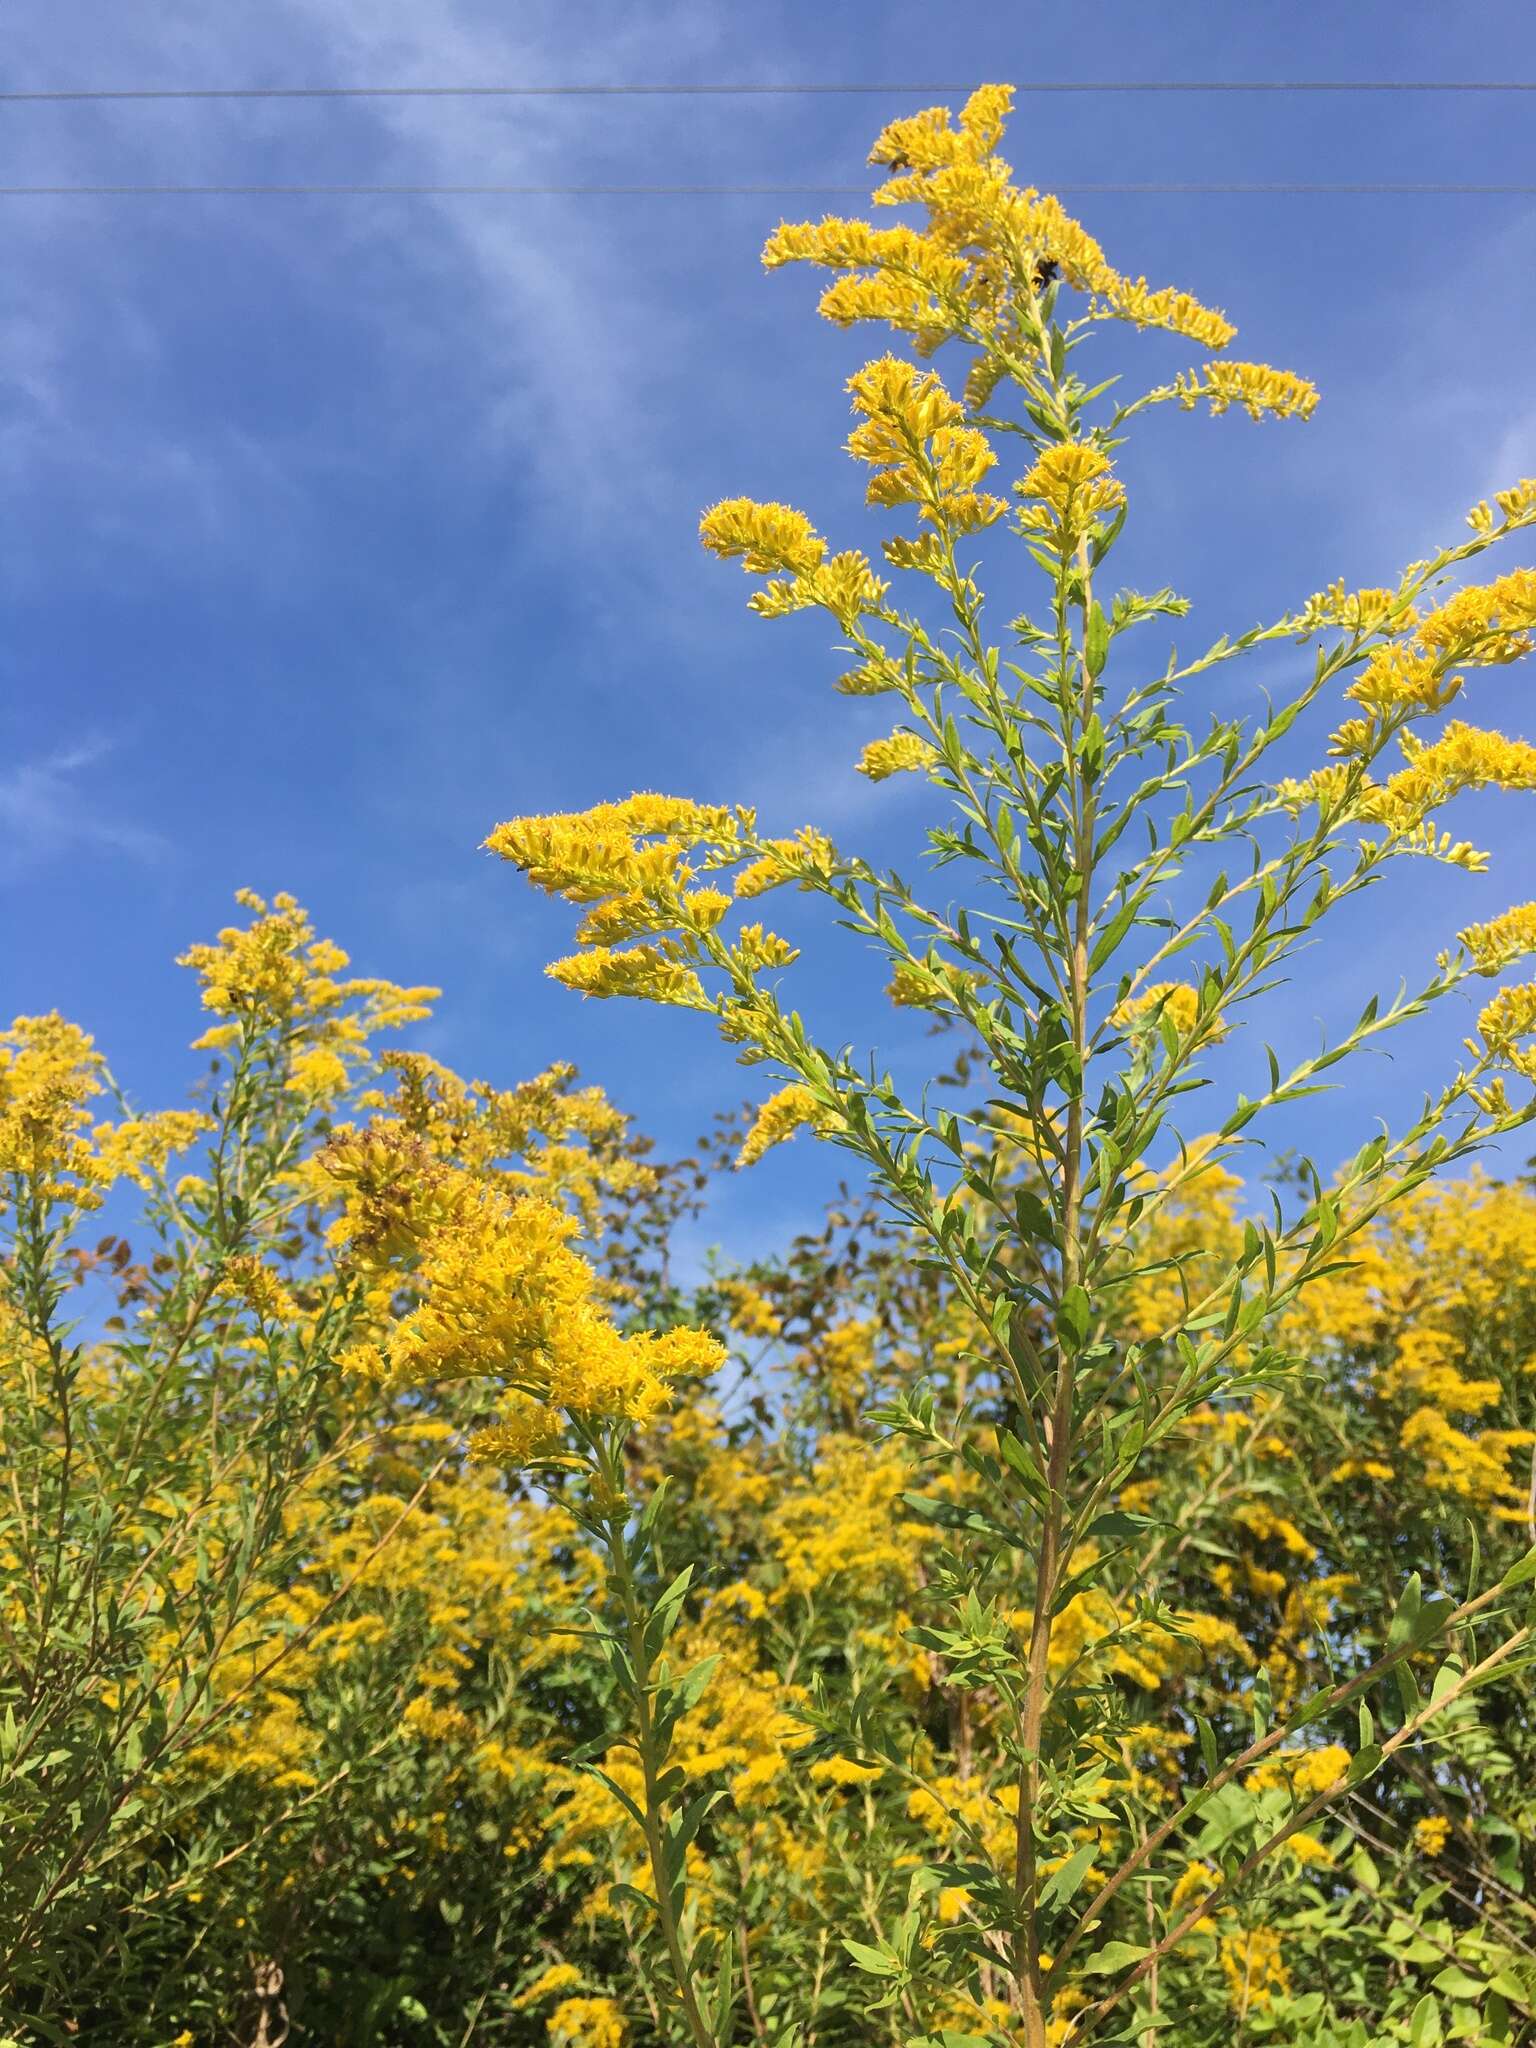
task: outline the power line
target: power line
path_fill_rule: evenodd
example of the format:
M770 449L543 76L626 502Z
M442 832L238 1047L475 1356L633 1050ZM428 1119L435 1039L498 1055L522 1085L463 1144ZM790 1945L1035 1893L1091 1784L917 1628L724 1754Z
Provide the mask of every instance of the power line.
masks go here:
M0 198L159 196L375 196L384 197L447 196L570 197L621 196L645 197L868 198L868 185L451 183L291 183L103 184L0 185ZM1066 195L1299 196L1379 195L1388 196L1536 196L1536 183L1369 182L1274 182L1240 183L1176 182L1060 183L1052 189Z
M677 83L563 84L478 83L474 84L91 88L55 88L0 91L0 103L19 103L461 98L759 96L764 97L968 94L973 84L762 83L758 84ZM1014 85L1016 94L1141 94L1308 93L1527 94L1536 92L1536 80L1302 80L1290 81L1221 80L1105 81L1031 81Z

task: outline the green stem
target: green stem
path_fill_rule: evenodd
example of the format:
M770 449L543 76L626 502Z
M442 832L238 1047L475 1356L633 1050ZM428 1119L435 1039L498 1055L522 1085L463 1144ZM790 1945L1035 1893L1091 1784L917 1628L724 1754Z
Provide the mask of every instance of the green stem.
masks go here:
M654 1885L658 1919L694 2048L717 2048L697 1998L673 1901L665 1853L664 1802L659 1786L665 1763L653 1716L650 1678L651 1664L645 1641L647 1614L634 1579L621 1508L604 1520L612 1583L618 1595L633 1678L634 1737L643 1776L643 1832ZM612 1498L622 1499L621 1477L611 1450L604 1449L602 1479Z

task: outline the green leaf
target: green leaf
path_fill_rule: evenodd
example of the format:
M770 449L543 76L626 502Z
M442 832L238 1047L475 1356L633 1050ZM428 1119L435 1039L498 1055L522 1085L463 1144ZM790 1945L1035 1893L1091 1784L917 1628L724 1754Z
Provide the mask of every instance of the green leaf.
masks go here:
M1426 1993L1415 2008L1410 2022L1409 2037L1410 2048L1433 2048L1442 2040L1442 2029L1438 2003L1432 1994Z
M1108 621L1101 605L1095 599L1090 608L1084 633L1084 660L1090 676L1096 679L1102 672L1106 662L1110 635ZM1100 738L1100 752L1102 756L1102 728Z
M1441 1971L1432 1981L1435 1989L1454 1997L1482 2000L1488 1987L1483 1980L1473 1978L1458 1966L1453 1965Z
M1093 1839L1079 1847L1073 1854L1043 1885L1040 1896L1042 1906L1047 1907L1067 1904L1079 1889L1099 1850L1098 1840Z
M1058 1309L1058 1327L1064 1342L1074 1351L1081 1349L1087 1338L1091 1326L1092 1312L1088 1294L1081 1285L1074 1284L1064 1291Z
M1360 1783L1373 1774L1381 1765L1383 1752L1380 1745L1373 1742L1361 1748L1353 1758L1346 1776L1346 1784L1351 1787Z
M1132 1968L1150 1953L1149 1947L1134 1945L1121 1940L1112 1940L1079 1966L1081 1975L1110 1974Z
M1195 1718L1202 1758L1209 1777L1214 1777L1219 1769L1218 1753L1214 1732L1209 1721L1197 1714Z
M878 1949L844 1936L841 1944L859 1968L869 1973L884 1976L895 1976L900 1970L899 1960L893 1952L887 1949Z
M1395 1649L1412 1642L1416 1634L1422 1601L1421 1577L1416 1571L1408 1579L1393 1615L1387 1638L1388 1649Z

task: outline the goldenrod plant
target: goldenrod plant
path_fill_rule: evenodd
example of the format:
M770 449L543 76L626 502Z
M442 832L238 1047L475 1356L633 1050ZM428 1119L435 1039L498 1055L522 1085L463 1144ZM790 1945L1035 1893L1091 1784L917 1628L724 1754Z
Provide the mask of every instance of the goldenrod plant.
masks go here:
M799 509L738 497L704 514L704 546L762 579L750 605L765 618L825 610L850 652L842 690L890 698L899 723L858 761L867 777L921 776L933 795L926 889L805 827L765 830L751 809L653 794L497 826L487 845L582 910L577 952L549 972L584 996L631 996L700 1012L778 1081L744 1143L747 1161L804 1127L849 1150L951 1293L965 1375L897 1383L876 1419L895 1441L854 1461L915 1460L908 1514L942 1533L907 1640L978 1701L967 1769L890 1720L869 1690L812 1696L816 1749L944 1816L943 1856L915 1866L903 1910L841 1945L912 2040L936 2031L1044 2043L1211 2038L1181 1963L1212 1931L1247 2015L1289 1981L1274 1929L1223 1932L1329 1815L1411 1757L1441 1771L1477 1695L1530 1658L1524 1602L1536 1552L1488 1583L1454 1579L1432 1547L1400 1556L1380 1621L1338 1666L1279 1688L1264 1665L1248 1679L1241 1736L1187 1710L1130 1716L1124 1664L1152 1673L1189 1626L1159 1589L1180 1511L1149 1479L1174 1444L1235 1444L1254 1420L1308 1400L1307 1317L1399 1206L1422 1201L1431 1176L1527 1123L1536 1068L1536 985L1516 980L1488 993L1462 1058L1426 1100L1342 1165L1301 1163L1265 1211L1221 1238L1175 1232L1299 1103L1464 987L1517 970L1536 944L1536 905L1481 914L1422 958L1405 935L1404 983L1291 1065L1263 1047L1265 1009L1317 932L1347 929L1365 890L1403 862L1488 865L1442 818L1463 791L1531 787L1536 748L1461 715L1468 677L1525 655L1536 623L1536 571L1461 582L1466 565L1536 522L1536 479L1473 508L1464 534L1380 589L1334 585L1271 622L1161 663L1146 625L1187 613L1176 593L1115 589L1112 558L1132 509L1116 458L1140 418L1157 406L1305 421L1318 393L1295 373L1229 358L1232 323L1184 292L1124 276L1054 198L1018 184L999 153L1010 92L986 85L963 106L896 120L875 142L878 205L919 209L923 224L785 223L763 257L832 271L820 311L839 326L878 322L902 343L852 374L850 455L869 469L869 504L902 522L869 553L832 546ZM812 893L888 964L894 999L959 1024L982 1048L989 1097L954 1110L818 1037L793 1003L794 946L759 920L759 898L784 886ZM676 1997L695 2048L714 2048L735 2025L727 1941L678 1943L683 1857L707 1803L665 1817L644 1714L666 1726L699 1682L646 1662L665 1636L665 1602L622 1671L648 1796L626 1795L648 1841ZM1522 1436L1462 1430L1425 1332L1425 1403L1403 1435L1482 1515L1511 1508ZM1083 350L1108 322L1178 337L1195 360L1150 389L1085 379ZM977 562L1006 535L1036 575L1036 601L1004 621L987 608ZM1256 648L1293 681L1251 716L1212 680ZM1221 1074L1248 1069L1243 1090L1215 1109L1208 1055L1225 1038ZM1288 2039L1335 2039L1304 2000ZM600 1498L618 1477L610 1452L587 1446Z
M765 255L831 270L823 312L894 329L894 351L854 372L851 446L885 530L877 551L833 550L799 510L737 498L704 515L705 544L759 578L758 613L828 612L848 649L841 688L893 702L856 769L928 806L922 888L795 820L653 792L496 828L489 845L581 914L562 984L701 1012L770 1084L692 1160L663 1160L567 1065L513 1086L463 1079L409 1041L435 992L359 976L292 899L244 897L242 919L184 956L201 990L209 1071L189 1110L135 1115L89 1037L60 1017L18 1019L0 1047L0 2040L9 2048L270 2048L279 2038L353 2048L1086 2048L1415 2048L1536 2041L1536 1191L1512 1174L1536 1076L1536 907L1483 902L1485 861L1447 815L1458 794L1531 784L1536 750L1462 714L1536 634L1536 571L1467 566L1536 524L1536 479L1473 508L1465 536L1375 591L1337 584L1270 624L1164 660L1181 598L1117 589L1109 563L1131 510L1121 445L1153 406L1304 421L1317 395L1299 376L1230 359L1231 323L1185 294L1124 277L1054 200L1017 185L999 156L1008 92L992 87L884 131L878 197L920 225L786 224ZM1344 1019L1299 1062L1264 1049L1319 930L1338 935L1426 859L1467 876L1460 933L1402 920L1403 989ZM710 1180L805 1132L838 1147L848 1178L819 1226L748 1265L671 1257ZM933 1058L903 1065L823 1044L759 900L790 888L866 956ZM1344 1160L1295 1158L1292 1111L1416 1022L1474 998L1470 1036L1429 1097ZM1151 331L1190 357L1149 389L1085 377L1090 339L1134 365ZM1034 604L993 623L982 571L1033 577ZM1260 649L1274 697L1246 717L1228 665Z

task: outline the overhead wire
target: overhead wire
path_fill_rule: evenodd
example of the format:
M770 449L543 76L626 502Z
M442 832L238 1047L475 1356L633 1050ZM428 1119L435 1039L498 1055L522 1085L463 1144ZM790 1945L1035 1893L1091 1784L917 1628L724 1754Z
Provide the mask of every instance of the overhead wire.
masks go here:
M0 89L0 105L36 103L595 97L912 95L967 92L964 84L763 82L759 83L475 83L354 85L83 87ZM329 196L334 197L671 197L840 198L868 196L864 186L760 183L339 182L119 182L0 184L0 198ZM1020 94L1527 94L1536 92L1536 80L1062 80L1022 82L1013 89ZM1536 183L1424 181L1278 181L1070 181L1055 188L1064 194L1202 196L1534 196Z
M533 83L470 82L437 84L357 85L94 87L0 89L0 104L110 101L247 100L385 98L672 96L820 96L950 94L969 93L973 84L849 83L772 82L760 83ZM1536 80L1085 80L1026 81L1013 85L1015 94L1324 93L1526 94L1536 92Z
M868 185L684 184L473 183L108 183L40 185L0 185L0 197L301 196L451 197L455 196L564 197L626 196L643 197L868 198ZM1395 196L1536 196L1536 183L1363 182L1053 182L1052 189L1060 195L1307 196L1372 195Z

